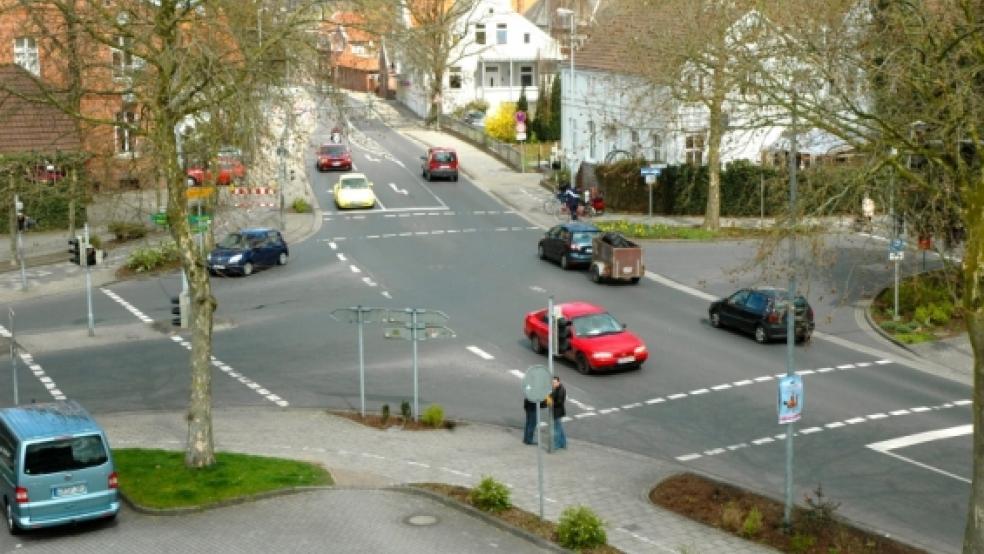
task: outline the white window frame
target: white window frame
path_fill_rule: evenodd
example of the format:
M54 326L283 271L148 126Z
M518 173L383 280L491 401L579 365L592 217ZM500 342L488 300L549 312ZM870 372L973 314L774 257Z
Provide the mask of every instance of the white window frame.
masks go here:
M686 163L692 165L699 166L703 165L703 155L705 144L705 134L702 132L687 134L685 138L685 147Z
M592 161L596 160L596 137L597 133L596 124L594 121L588 121L588 142L589 140L588 149L588 156Z
M496 44L503 45L508 44L508 29L506 23L498 23L496 26Z
M40 77L40 59L37 41L34 37L16 37L14 40L14 63L28 71L37 77Z
M135 134L132 129L136 122L136 105L132 103L122 103L120 110L114 115L117 123L124 122L130 125L125 126L119 125L114 126L115 148L117 154L132 155L136 153L136 139Z
M665 156L663 138L660 133L651 133L652 162L657 163L663 163L665 160Z
M494 80L490 81L490 77L492 79L499 78L500 76L499 67L494 65L489 66L484 66L483 86L491 88L494 88L498 85L495 85ZM502 86L500 79L500 85L497 86Z
M532 65L520 65L520 85L525 86L532 87L534 82L533 67ZM528 78L529 82L523 83L524 77Z
M485 45L487 37L486 36L486 29L484 23L475 23L475 43L478 45Z
M449 89L461 89L463 81L461 67L457 66L453 66L448 68L448 85Z
M523 36L523 43L526 44L530 44L531 40L531 34L529 33L524 33Z
M132 37L127 37L123 35L117 35L114 39L114 44L117 46L112 48L113 66L113 75L114 79L119 79L128 77L133 70L137 67L136 57L132 54Z

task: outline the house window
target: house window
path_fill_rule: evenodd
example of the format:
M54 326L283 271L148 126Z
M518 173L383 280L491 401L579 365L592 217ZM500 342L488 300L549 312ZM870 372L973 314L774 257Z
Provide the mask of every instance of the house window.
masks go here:
M498 79L499 74L497 66L486 66L485 69L485 78L486 86L491 87L495 87Z
M136 108L135 104L129 103L124 103L120 112L116 112L116 120L117 124L115 128L116 142L116 151L119 153L134 153L136 149L134 127L136 120L136 116L135 112Z
M496 27L496 36L497 44L502 45L507 44L507 25L504 23L499 23Z
M363 44L356 44L354 43L350 45L352 54L359 56L367 56L367 47Z
M486 43L485 24L475 24L475 40L476 44L481 45L487 44Z
M20 37L14 39L14 60L15 64L30 72L36 76L40 76L40 61L37 43L35 38L29 37Z
M695 134L687 135L685 142L686 163L692 165L702 165L702 158L704 147L704 136L702 132L701 134Z
M655 133L651 135L652 149L652 161L656 163L660 163L664 162L663 140L661 134Z
M524 45L525 44L530 44L531 37L530 33L524 33L523 38Z
M520 82L521 86L526 86L530 87L533 86L533 70L532 66L520 66Z
M588 121L589 147L589 158L594 161L596 152L596 125L594 121Z
M129 74L134 68L134 59L132 53L132 37L118 36L114 40L115 47L113 50L113 74L114 78L120 78Z
M449 67L449 88L454 89L462 89L462 82L461 67Z

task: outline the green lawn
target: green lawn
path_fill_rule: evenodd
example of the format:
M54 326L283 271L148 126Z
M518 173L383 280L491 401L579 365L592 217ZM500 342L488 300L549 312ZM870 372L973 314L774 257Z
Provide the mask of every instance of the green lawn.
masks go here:
M206 506L226 500L294 487L332 485L333 481L329 472L322 467L312 463L283 459L222 452L216 454L216 463L209 468L191 469L184 466L184 451L172 451L130 448L113 450L121 492L135 503L146 508L165 509Z
M643 223L635 223L621 220L601 221L594 222L597 227L603 231L615 231L632 238L649 239L675 239L698 240L711 240L723 238L753 238L765 236L773 231L765 229L726 227L722 228L718 231L710 231L695 227L684 227L661 224L652 225Z

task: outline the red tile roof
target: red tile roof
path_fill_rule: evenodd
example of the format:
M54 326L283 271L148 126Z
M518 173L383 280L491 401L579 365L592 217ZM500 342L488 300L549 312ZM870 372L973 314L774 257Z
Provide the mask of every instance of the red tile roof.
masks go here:
M27 71L15 64L0 65L0 114L0 155L36 152L42 153L67 152L76 152L81 150L81 139L77 121L60 110L50 105L21 98L18 94L29 97L39 95L40 89Z

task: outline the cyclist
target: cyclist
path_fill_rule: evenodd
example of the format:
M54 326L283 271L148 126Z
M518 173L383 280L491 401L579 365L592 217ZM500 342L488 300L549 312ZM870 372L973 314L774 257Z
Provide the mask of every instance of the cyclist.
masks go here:
M572 187L568 186L563 188L557 196L558 200L566 205L571 216L571 221L576 221L577 219L578 208L580 201L579 195L574 191Z

